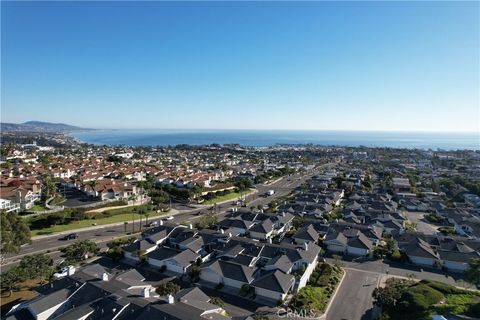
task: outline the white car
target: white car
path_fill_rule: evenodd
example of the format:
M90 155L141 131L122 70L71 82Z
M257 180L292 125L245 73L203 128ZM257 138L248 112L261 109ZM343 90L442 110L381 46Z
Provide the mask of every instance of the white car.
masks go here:
M66 266L62 268L60 272L54 273L54 275L53 275L56 279L60 279L69 275L69 270L72 275L74 273L75 269L73 266Z
M165 219L167 220L172 220L175 218L172 216L170 216Z

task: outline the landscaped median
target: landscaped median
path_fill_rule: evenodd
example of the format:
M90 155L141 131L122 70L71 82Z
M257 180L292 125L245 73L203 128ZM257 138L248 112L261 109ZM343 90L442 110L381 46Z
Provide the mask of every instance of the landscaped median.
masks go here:
M324 263L319 263L313 272L307 285L299 290L299 292L294 295L288 304L289 308L298 314L303 315L313 315L317 318L326 312L329 303L342 279L344 272L340 267L334 264Z
M132 220L138 221L141 219L146 222L149 218L167 215L164 212L158 213L152 209L149 205L142 205L138 206L115 209L109 209L101 212L95 211L86 211L79 209L67 209L61 212L25 218L30 227L32 236L45 235L79 229L99 225L105 225L124 222L129 222L129 225Z
M225 190L229 192L227 193L222 193L222 195L215 196L215 197L204 202L204 204L210 205L217 204L218 204L229 201L242 198L247 196L257 191L255 189L251 189L240 192L233 192L229 190Z

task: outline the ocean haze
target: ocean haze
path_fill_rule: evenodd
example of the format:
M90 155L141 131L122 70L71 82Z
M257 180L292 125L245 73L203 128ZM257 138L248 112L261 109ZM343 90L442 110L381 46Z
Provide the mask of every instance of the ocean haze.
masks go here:
M216 143L221 144L239 144L244 146L263 147L279 144L313 144L324 145L381 147L404 148L435 149L455 150L460 149L480 150L480 133L454 133L420 132L390 132L368 131L322 131L280 130L171 130L164 129L160 130L133 130L119 129L115 130L81 131L70 133L76 138L84 142L99 145L155 146L162 146L183 144L200 145Z

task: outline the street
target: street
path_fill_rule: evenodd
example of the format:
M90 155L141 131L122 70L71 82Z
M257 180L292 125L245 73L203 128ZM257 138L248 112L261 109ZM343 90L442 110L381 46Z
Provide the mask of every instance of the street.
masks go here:
M355 270L346 269L345 277L341 285L338 289L337 293L326 315L326 320L371 320L373 313L373 304L372 293L380 281L381 276L377 274Z

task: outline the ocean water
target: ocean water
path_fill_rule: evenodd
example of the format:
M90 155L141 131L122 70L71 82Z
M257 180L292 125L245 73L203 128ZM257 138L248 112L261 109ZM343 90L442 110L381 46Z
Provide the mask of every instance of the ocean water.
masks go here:
M183 144L200 145L216 143L221 144L235 143L245 146L262 147L280 144L313 144L327 146L357 146L380 147L454 150L461 149L480 150L480 133L436 133L414 132L377 132L355 131L286 131L274 130L270 131L250 130L96 130L92 131L79 131L71 134L76 138L84 142L99 145L153 146L163 146Z

